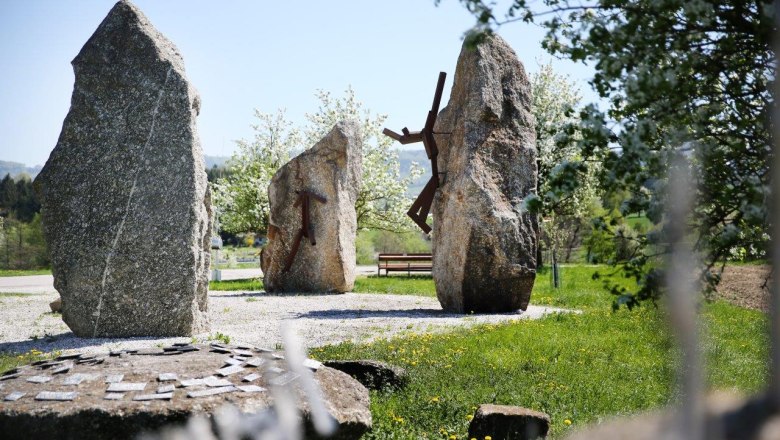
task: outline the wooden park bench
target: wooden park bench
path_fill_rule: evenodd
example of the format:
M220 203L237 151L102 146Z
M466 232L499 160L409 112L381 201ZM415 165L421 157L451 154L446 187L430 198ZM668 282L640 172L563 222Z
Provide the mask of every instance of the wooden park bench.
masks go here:
M413 272L430 272L432 269L432 254L417 254L411 253L409 254L379 254L378 259L378 276L381 276L381 270L384 269L386 277L392 271L396 271L401 272L406 271L409 276Z

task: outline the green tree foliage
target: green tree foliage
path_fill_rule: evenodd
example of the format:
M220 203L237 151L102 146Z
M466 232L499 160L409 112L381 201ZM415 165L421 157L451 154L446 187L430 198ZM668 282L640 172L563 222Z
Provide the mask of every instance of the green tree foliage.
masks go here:
M774 27L773 4L767 0L748 2L740 0L597 0L591 1L543 0L543 6L530 7L525 0L516 0L501 18L493 11L493 4L477 0L461 0L478 19L475 36L513 21L537 22L549 31L542 45L552 54L591 64L597 70L590 84L609 105L604 111L594 104L584 107L579 123L570 125L558 141L577 144L582 159L565 165L549 183L562 196L571 191L591 163L600 164L599 181L604 191L628 191L629 196L620 206L620 215L644 212L654 224L662 225L667 170L672 160L680 155L689 159L696 186L696 207L690 222L694 231L693 244L705 263L703 278L714 285L719 279L709 271L739 248L751 248L760 256L768 239L769 163L771 159L771 88L775 63L771 45ZM637 279L639 286L631 291L612 286L618 297L616 304L637 305L640 301L659 297L662 274L653 257L666 251L663 229L651 233L638 236L636 250L621 261L627 274ZM619 231L608 217L599 223L603 230L615 236Z
M256 117L260 122L253 126L255 137L252 141L238 141L238 150L228 164L229 172L226 177L218 179L212 186L221 230L234 233L250 231L264 233L267 229L269 206L267 190L271 178L280 167L290 160L293 153L314 145L340 120L353 119L361 122L363 138L363 184L356 203L358 228L403 231L412 228L412 222L404 215L411 202L405 192L410 183L421 174L419 167L413 166L410 175L401 179L398 153L391 148L392 140L381 135L381 128L386 116L374 115L357 100L353 90L348 88L343 98L334 98L327 92L319 91L316 96L321 101L317 112L305 115L309 124L300 131L285 119L282 111L273 116L256 111Z
M14 180L8 173L0 182L0 216L7 217L11 217L29 223L40 210L40 204L34 190L31 179L27 176L23 175Z
M48 251L43 235L40 214L36 213L30 222L23 222L10 217L6 218L0 217L0 269L37 269L49 266Z

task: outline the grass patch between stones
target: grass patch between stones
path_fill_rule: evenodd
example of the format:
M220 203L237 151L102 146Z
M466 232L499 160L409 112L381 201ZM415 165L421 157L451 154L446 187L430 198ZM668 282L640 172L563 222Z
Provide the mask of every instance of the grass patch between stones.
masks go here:
M209 281L209 290L218 291L256 291L263 290L263 284L261 279L257 278L253 279L244 279L220 281Z

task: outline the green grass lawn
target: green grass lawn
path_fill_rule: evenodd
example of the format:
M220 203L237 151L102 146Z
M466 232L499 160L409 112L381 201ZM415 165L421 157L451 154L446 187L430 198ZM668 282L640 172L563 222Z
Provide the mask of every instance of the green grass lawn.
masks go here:
M381 276L371 275L366 277L362 276L356 279L353 291L357 293L379 293L403 295L436 296L433 280L430 275L414 275L410 276L402 275Z
M536 321L522 321L501 325L490 325L440 334L407 335L389 340L360 345L348 343L314 349L311 354L318 359L372 358L403 366L410 372L411 380L406 389L394 393L372 392L372 411L375 429L366 437L373 439L466 438L469 419L479 403L519 405L548 413L552 419L552 437L561 437L572 429L612 416L629 414L667 404L672 398L675 376L673 344L660 309L650 304L634 311L611 312L612 297L590 275L599 268L569 266L566 270L563 287L557 291L551 288L546 271L540 272L531 303L579 309L584 313L555 315ZM708 362L708 383L713 388L753 392L762 388L767 374L767 354L766 319L762 313L743 309L721 301L703 306L703 321L708 335L704 344ZM433 282L422 278L406 280L402 277L363 279L366 290L407 292L398 286L405 283L421 285L420 292L432 296Z
M0 269L0 277L26 276L31 275L50 275L52 270L48 269L22 270L21 270Z
M259 279L245 279L221 281L209 281L209 290L222 291L257 291L263 289L263 285L262 280L258 278Z

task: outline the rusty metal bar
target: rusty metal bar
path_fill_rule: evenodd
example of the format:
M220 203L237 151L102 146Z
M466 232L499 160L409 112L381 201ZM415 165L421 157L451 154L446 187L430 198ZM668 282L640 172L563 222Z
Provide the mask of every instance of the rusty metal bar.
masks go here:
M282 272L288 272L291 268L300 246L300 243L304 237L309 239L312 246L316 246L316 240L314 232L314 226L310 219L311 213L310 208L311 198L324 204L328 201L326 198L310 191L306 190L295 192L299 195L293 205L295 207L301 207L301 227L295 237L292 249L285 262L285 266Z
M385 128L382 133L403 144L423 142L427 157L431 162L432 177L413 203L407 214L427 235L432 229L427 223L427 217L430 211L435 193L440 184L437 159L439 152L433 131L441 102L446 76L446 72L440 72L438 78L431 109L428 113L425 124L422 130L418 132L410 132L406 126L402 130L402 135Z

